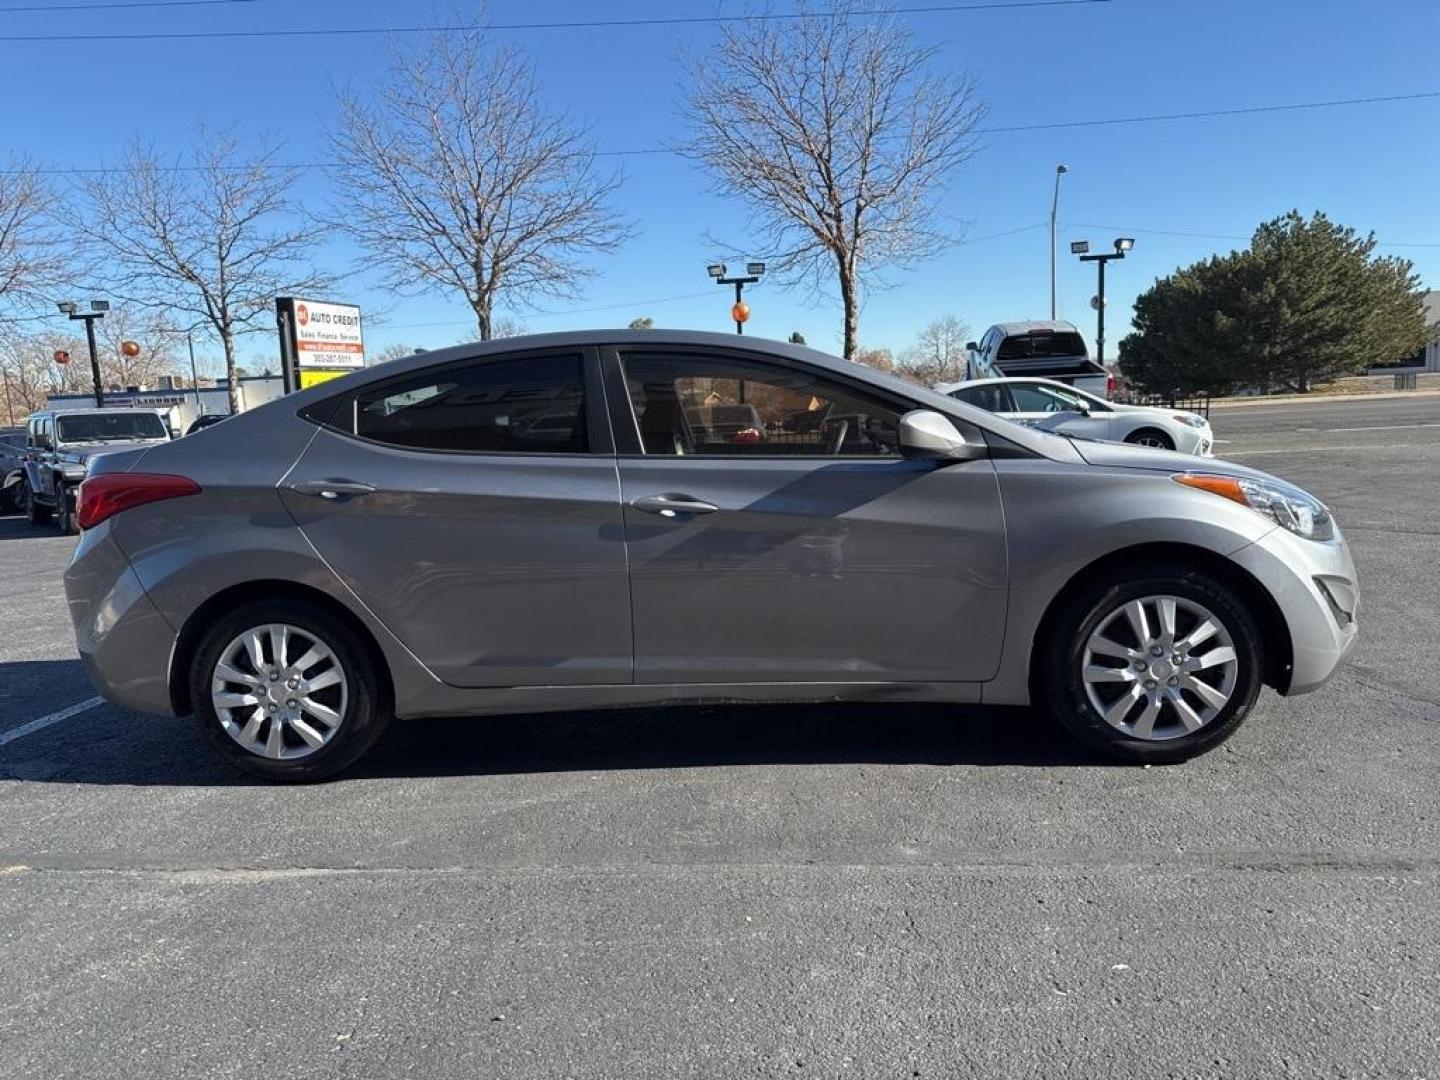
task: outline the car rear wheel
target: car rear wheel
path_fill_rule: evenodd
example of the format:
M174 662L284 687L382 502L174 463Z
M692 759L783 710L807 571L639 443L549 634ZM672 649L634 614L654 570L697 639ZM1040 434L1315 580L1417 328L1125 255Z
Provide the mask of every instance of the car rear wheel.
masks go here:
M210 743L233 765L252 774L279 781L312 781L332 777L355 762L378 738L388 719L370 651L351 627L320 607L303 601L277 600L248 604L226 615L207 633L195 655L190 687L196 715Z
M1155 428L1143 428L1129 434L1125 439L1127 443L1168 450L1175 450L1175 444L1172 438L1165 432Z
M1110 754L1144 762L1165 763L1182 761L1217 746L1238 728L1254 703L1262 681L1263 648L1258 626L1239 594L1225 582L1209 574L1179 566L1163 566L1096 581L1068 600L1053 622L1050 639L1041 645L1036 672L1036 696L1079 741Z

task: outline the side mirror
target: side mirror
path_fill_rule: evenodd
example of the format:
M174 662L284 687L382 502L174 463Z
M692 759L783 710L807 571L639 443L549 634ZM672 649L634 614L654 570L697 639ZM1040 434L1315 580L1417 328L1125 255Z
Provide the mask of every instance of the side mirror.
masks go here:
M986 456L987 449L983 444L967 441L948 418L936 411L920 409L908 412L899 419L898 440L901 451L905 456L956 461L974 460Z
M966 350L971 352L978 351L978 344L974 341L968 341L965 346Z
M1078 398L1072 405L1072 409L1085 417L1091 416L1092 412L1092 408L1089 402L1082 398Z

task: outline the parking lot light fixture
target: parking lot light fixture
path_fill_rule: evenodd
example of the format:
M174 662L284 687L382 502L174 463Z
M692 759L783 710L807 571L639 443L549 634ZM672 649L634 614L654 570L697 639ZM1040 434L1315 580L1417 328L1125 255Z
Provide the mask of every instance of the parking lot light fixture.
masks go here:
M1098 277L1097 293L1091 303L1097 313L1096 360L1103 366L1104 362L1105 276L1106 265L1109 261L1123 259L1134 246L1134 238L1115 238L1113 253L1090 254L1088 241L1071 242L1071 252L1078 255L1081 261L1091 261L1097 263Z
M68 300L56 302L58 310L72 320L81 320L85 321L92 376L93 388L96 406L103 407L104 403L94 326L95 320L104 318L110 307L110 302L100 299L91 299L89 312L81 312L76 301Z
M707 266L707 274L713 278L718 285L734 285L735 297L731 312L737 334L743 334L743 325L749 316L749 308L743 301L743 289L745 285L758 282L765 271L765 263L760 261L751 261L746 263L746 276L725 277L726 266L722 264L711 264Z

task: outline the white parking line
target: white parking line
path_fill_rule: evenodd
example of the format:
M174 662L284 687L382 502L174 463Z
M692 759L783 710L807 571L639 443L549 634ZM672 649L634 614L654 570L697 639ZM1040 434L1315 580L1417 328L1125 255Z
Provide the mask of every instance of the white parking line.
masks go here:
M75 704L66 708L28 722L8 731L0 733L0 747L39 731L102 704L104 699L98 696Z
M1336 427L1324 429L1331 432L1347 432L1414 429L1419 428L1440 427L1440 422L1421 422L1417 423L1384 425L1369 425L1357 427Z

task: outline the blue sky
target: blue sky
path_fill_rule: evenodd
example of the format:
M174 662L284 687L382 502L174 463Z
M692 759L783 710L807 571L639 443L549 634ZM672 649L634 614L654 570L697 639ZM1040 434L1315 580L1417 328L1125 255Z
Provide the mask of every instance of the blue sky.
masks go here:
M867 296L860 326L864 345L901 350L932 317L955 313L977 331L996 321L1048 313L1048 214L1055 164L1070 166L1062 188L1060 309L1091 334L1094 271L1067 255L1072 238L1107 246L1114 235L1135 235L1136 250L1109 274L1111 356L1136 293L1178 265L1239 245L1259 221L1293 208L1319 210L1397 245L1432 287L1440 287L1440 98L1298 112L991 135L945 194L941 212L965 224L967 241ZM1090 5L904 16L920 40L939 47L938 63L971 70L991 105L990 127L1440 91L1433 44L1440 39L1440 3L1428 0L1114 0ZM379 36L215 41L0 43L4 144L57 165L86 166L113 156L136 128L163 149L182 152L197 120L278 134L291 160L316 160L333 117L334 87L364 89L385 70L388 41ZM667 326L728 329L729 297L704 277L706 230L744 244L746 216L739 206L708 192L707 178L686 160L658 155L613 159L626 175L618 206L638 224L638 234L619 254L600 264L578 300L512 314L533 331L623 324L641 314ZM591 124L601 149L649 148L681 134L675 102L683 88L682 49L706 49L713 27L509 31L534 58L552 104ZM4 12L39 0L0 0L0 34L86 33L415 24L437 17L429 5L362 0L266 0L209 6L62 12L77 0L58 0L42 12ZM337 296L389 314L366 335L371 351L394 342L435 348L474 336L464 300L443 296L400 299L378 292L360 276ZM704 0L492 0L494 22L637 17L746 10L741 3ZM813 345L836 351L840 338L839 304L766 282L751 292L751 333L780 338L799 328ZM325 199L324 175L312 173L297 188L302 207ZM323 254L338 269L350 267L354 254L342 241L326 239ZM271 353L273 343L257 336L241 349L245 358Z

